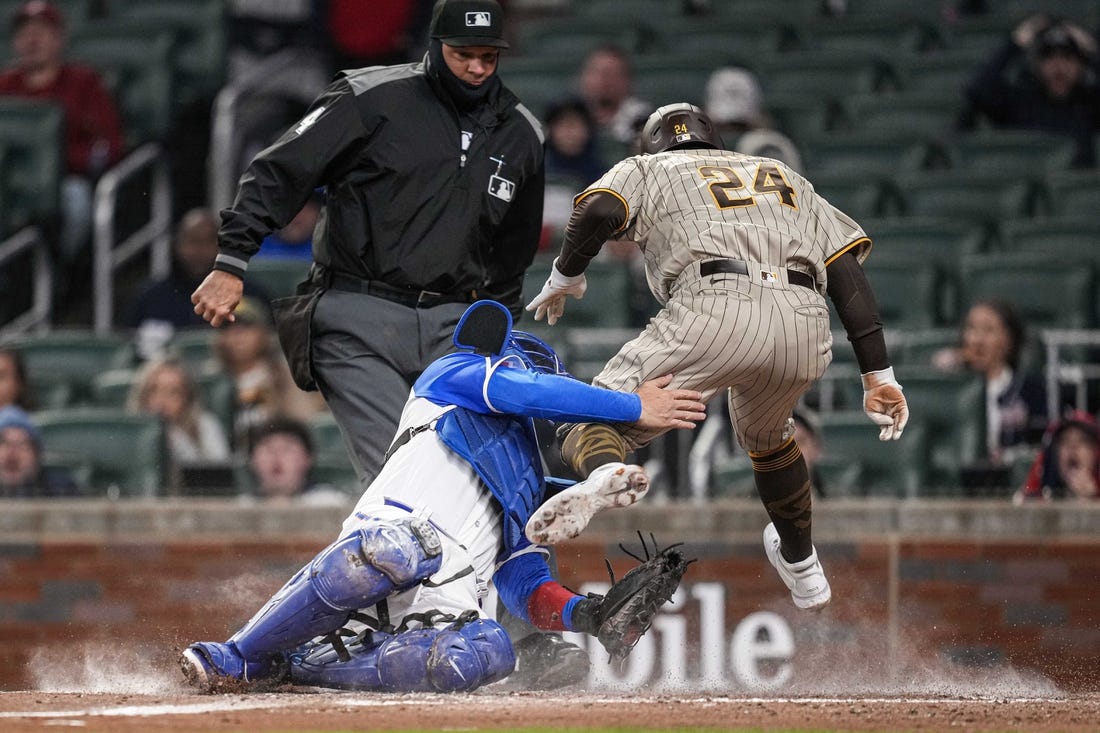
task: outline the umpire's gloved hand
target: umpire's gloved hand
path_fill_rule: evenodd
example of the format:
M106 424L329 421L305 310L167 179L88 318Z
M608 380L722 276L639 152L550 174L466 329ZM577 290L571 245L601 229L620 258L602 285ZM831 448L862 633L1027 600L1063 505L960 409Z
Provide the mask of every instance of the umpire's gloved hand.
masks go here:
M895 378L893 368L889 367L885 369L861 374L864 391L863 407L865 412L872 421L881 427L880 440L895 440L900 438L909 418L909 412L906 400L902 393L902 388Z
M563 313L566 296L571 295L578 299L582 298L587 288L586 279L583 273L576 276L565 276L557 269L557 259L555 259L550 275L539 294L526 306L526 311L534 311L535 320L541 320L545 316L548 324L553 326Z

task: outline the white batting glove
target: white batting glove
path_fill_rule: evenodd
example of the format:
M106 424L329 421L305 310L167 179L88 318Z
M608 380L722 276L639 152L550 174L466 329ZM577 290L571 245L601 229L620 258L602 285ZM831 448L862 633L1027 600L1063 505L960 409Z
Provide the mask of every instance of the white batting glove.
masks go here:
M555 259L548 279L540 292L526 307L526 311L534 311L534 317L535 321L542 320L545 315L548 324L552 327L563 314L566 296L570 295L578 299L582 298L586 292L587 286L585 275L567 276L561 274L557 267L557 259Z
M879 438L883 441L900 439L909 417L909 411L906 400L902 394L902 388L895 378L893 368L889 367L885 369L861 374L864 391L863 407L865 412L872 421L881 428Z

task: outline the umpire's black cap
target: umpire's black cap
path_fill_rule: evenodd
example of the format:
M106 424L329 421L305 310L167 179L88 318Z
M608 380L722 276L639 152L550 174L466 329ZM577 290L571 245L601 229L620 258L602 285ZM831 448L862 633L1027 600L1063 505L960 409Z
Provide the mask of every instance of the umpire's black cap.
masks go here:
M434 7L430 27L430 37L441 41L447 45L456 47L485 46L507 49L511 46L503 39L503 12L497 0L438 0Z

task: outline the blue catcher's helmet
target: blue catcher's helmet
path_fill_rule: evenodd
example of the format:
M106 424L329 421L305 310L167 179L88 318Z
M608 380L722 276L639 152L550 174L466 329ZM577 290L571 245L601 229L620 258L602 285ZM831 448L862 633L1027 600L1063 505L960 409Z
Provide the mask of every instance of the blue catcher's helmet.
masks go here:
M552 347L541 339L525 331L513 330L510 335L504 353L518 356L529 369L541 373L571 376Z
M453 343L460 349L488 355L510 355L518 357L526 367L536 372L569 376L553 348L541 339L527 332L512 329L512 318L510 312L499 302L483 299L471 305L461 317L454 334Z

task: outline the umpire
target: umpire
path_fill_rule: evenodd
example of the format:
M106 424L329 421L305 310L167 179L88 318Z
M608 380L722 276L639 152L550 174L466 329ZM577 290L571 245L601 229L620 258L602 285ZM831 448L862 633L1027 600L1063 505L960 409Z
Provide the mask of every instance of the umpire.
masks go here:
M523 275L535 255L540 232L544 184L542 131L538 122L496 75L500 51L509 47L502 37L502 11L496 0L439 0L433 10L428 51L420 63L342 71L315 101L305 116L251 162L242 176L233 206L221 212L219 251L213 270L192 295L195 311L215 327L232 319L249 263L265 236L288 223L317 188L324 192L324 211L314 239L311 275L295 297L275 302L281 344L300 387L320 390L339 424L360 481L366 486L378 472L413 381L431 361L449 350L451 334L468 304L483 297L501 301L519 318Z

